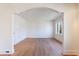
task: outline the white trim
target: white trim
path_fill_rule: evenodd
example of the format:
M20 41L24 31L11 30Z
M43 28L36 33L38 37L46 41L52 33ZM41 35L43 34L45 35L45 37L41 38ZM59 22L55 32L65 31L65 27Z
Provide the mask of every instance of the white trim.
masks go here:
M6 53L6 51L2 51L1 49L0 54L13 54L14 52L13 51L9 51L9 53Z
M64 49L63 54L78 54L78 51L76 50L65 50Z

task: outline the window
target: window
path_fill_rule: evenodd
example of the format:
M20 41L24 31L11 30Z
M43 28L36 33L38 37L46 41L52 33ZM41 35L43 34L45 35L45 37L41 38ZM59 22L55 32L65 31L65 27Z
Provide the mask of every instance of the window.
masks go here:
M61 19L57 21L56 22L56 34L64 35L63 34L63 20Z

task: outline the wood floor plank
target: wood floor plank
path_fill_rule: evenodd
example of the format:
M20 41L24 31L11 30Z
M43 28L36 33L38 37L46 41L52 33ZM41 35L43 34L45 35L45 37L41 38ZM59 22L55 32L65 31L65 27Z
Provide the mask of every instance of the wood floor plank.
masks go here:
M46 39L42 38L33 38L29 39L26 39L15 45L15 55L18 56L61 56L62 54L63 49L62 51L63 48L62 47L62 44L61 44L57 41L54 39L48 39L44 38Z

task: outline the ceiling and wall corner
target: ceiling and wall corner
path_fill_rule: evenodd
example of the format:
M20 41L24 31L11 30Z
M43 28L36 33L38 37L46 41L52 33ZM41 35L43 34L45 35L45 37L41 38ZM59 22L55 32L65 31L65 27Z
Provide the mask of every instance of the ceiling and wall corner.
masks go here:
M58 16L59 14L60 16L60 12L57 11L47 7L37 7L39 8L34 8L27 10L23 12L18 13L18 15L23 17L24 18L28 20L31 19L44 20L52 20Z

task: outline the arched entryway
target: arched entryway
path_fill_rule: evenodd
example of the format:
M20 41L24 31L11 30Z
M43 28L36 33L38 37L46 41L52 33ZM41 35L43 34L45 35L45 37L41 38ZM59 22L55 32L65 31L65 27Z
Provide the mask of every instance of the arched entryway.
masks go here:
M41 55L39 56L43 55L41 56L46 55L53 55L51 56L58 55L62 55L63 48L62 44L64 39L64 28L63 17L63 13L57 11L53 9L46 7L36 7L38 8L33 8L28 10L22 11L24 12L16 13L14 16L14 35L15 51L15 55L27 55L25 56L30 55ZM21 48L23 49L20 49Z

